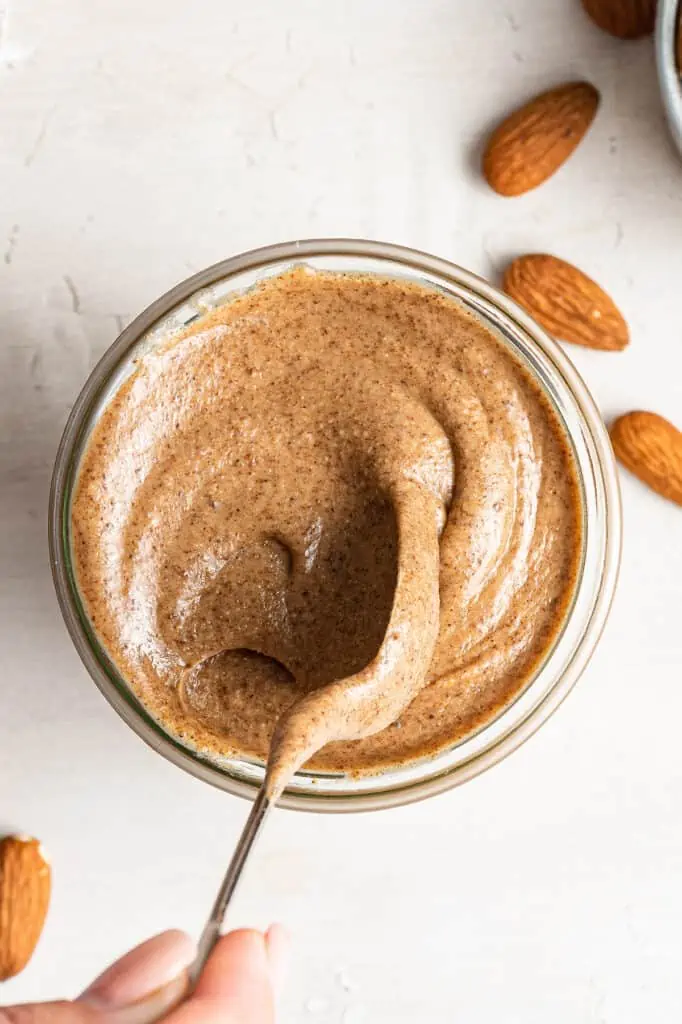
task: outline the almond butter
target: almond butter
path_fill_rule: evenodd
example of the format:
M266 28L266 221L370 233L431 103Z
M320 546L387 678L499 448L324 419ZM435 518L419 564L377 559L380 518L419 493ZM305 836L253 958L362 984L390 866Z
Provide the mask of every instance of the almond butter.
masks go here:
M556 337L580 345L606 351L620 350L628 346L629 334L625 320L612 300L592 279L570 263L548 254L530 254L515 258L505 271L503 285L505 292L523 307L549 332Z
M49 866L36 839L11 835L0 842L0 981L8 979L23 970L31 957L41 934L49 905L51 886L51 874Z
M665 498L682 505L682 432L666 419L655 413L644 411L633 411L618 417L610 427L610 435L615 453L620 462L641 480Z
M493 131L484 150L482 166L484 175L489 185L498 193L507 196L520 195L541 184L557 171L573 152L583 138L595 116L599 103L599 94L595 87L585 82L575 82L560 86L539 95L511 114Z
M656 13L656 0L582 0L583 7L591 19L603 30L621 39L636 39L652 33L655 27Z

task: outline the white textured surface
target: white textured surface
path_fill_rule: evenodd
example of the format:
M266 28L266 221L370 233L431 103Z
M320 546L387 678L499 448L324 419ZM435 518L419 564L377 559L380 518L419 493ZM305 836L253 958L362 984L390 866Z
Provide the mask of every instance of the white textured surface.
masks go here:
M189 778L154 755L123 726L90 683L66 637L53 596L46 552L46 503L50 466L67 411L94 360L133 314L187 273L244 248L297 236L339 234L382 238L421 247L491 276L510 253L547 248L582 265L617 297L632 327L632 349L617 356L571 350L607 416L632 406L652 407L682 422L682 337L679 269L682 168L665 135L649 43L619 44L588 24L577 0L286 0L0 0L0 826L33 832L44 841L54 867L54 898L43 941L26 973L0 990L2 1002L74 993L112 956L153 931L175 924L197 932L248 807ZM558 715L520 752L479 780L429 803L375 815L329 818L279 813L263 838L233 916L235 922L289 921L296 936L295 958L282 1020L318 1024L370 1022L624 1024L676 1019L682 999L679 952L682 887L681 629L682 514L628 478L623 483L626 525L622 584L607 634L585 677ZM518 201L498 199L478 180L474 157L482 132L507 107L542 87L573 76L588 76L604 93L598 120L576 157L548 185Z

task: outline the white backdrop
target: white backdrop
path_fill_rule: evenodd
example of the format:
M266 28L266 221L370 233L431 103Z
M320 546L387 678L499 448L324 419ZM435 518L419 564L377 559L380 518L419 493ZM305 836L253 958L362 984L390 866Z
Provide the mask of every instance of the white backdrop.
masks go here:
M0 0L0 827L35 833L44 841L54 864L54 895L46 932L27 971L0 989L2 1002L70 994L128 945L165 926L199 929L248 806L190 779L145 748L104 703L71 649L53 597L46 550L46 500L51 462L67 412L90 366L127 320L170 285L203 266L245 248L299 236L337 234L375 237L424 248L491 277L516 252L548 249L579 264L614 295L632 326L632 346L619 356L570 349L607 416L632 407L651 407L682 423L680 276L681 163L668 142L657 96L651 41L621 44L590 25L576 0L249 0ZM682 1000L679 957L682 910L682 693L681 648L682 512L624 478L625 548L620 590L606 636L582 682L554 719L524 748L487 775L441 798L402 810L339 818L277 813L261 843L233 914L234 923L290 922L296 956L284 1002L283 1022L478 1024L629 1024L675 1018ZM476 159L482 133L502 112L540 88L574 77L588 77L604 95L597 122L578 152L554 180L522 199L500 199L480 182Z

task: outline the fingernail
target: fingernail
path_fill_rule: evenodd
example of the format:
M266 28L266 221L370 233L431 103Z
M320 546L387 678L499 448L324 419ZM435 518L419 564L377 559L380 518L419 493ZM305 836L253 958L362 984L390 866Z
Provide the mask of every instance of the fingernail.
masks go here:
M151 1024L181 1000L188 987L188 968L195 954L194 944L183 932L170 931L158 935L132 950L110 967L91 984L79 998L121 1024Z
M277 990L281 988L287 969L290 957L291 937L289 932L282 924L274 923L268 929L265 937L268 960L273 987Z

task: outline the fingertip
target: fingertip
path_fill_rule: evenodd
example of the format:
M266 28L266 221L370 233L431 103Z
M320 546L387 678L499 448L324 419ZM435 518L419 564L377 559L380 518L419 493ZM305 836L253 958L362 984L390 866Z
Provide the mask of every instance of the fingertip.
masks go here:
M178 929L169 929L156 936L156 940L163 940L166 949L172 950L177 959L182 960L185 966L189 966L196 954L196 942L189 934L182 930Z
M246 1024L270 1024L274 1019L274 989L264 933L250 929L239 929L221 937L207 962L190 999L170 1020L168 1024L220 1024L227 1019Z
M140 1001L150 994L178 979L190 964L195 956L195 944L187 934L176 928L159 934L147 940L130 951L104 971L79 997L81 1001L103 1008L121 1008Z
M272 923L265 933L265 945L273 984L276 989L280 988L285 976L290 958L291 936L287 928L279 923Z
M248 984L259 983L264 979L269 980L269 962L263 933L254 929L236 929L221 937L211 955L197 983L196 990L199 995L231 995L236 986L243 987Z

